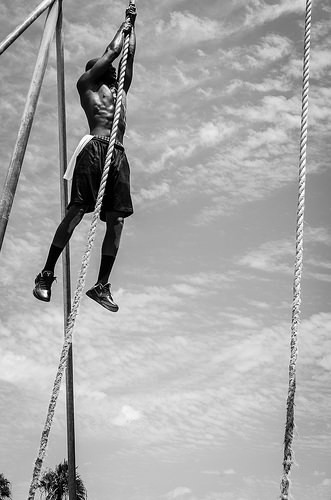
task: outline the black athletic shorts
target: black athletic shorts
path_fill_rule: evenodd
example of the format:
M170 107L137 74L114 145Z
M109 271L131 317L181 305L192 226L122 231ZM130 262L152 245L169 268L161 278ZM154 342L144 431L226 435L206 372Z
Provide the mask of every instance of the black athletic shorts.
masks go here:
M109 141L99 137L93 137L79 154L77 158L73 176L71 191L71 199L68 208L73 205L83 206L86 213L94 211L106 157ZM105 212L120 212L122 217L129 217L133 212L133 207L130 192L130 170L125 151L122 145L115 143L104 195L102 205L100 216L101 221L106 221Z

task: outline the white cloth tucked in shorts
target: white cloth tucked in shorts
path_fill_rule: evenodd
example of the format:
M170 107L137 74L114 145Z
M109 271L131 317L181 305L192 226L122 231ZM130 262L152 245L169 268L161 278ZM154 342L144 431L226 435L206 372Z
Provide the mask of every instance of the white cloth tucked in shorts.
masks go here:
M83 136L83 137L80 141L73 154L70 160L63 178L69 181L70 180L72 179L75 166L77 157L82 150L86 145L86 144L95 136L87 134Z

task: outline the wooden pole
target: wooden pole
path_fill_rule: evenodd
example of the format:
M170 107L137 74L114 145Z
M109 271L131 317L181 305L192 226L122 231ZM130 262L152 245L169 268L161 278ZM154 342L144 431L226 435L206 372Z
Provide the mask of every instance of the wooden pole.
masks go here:
M14 31L9 34L0 44L0 55L28 28L51 4L56 0L45 0L40 3L38 7L32 12L22 24L16 27Z
M0 203L0 251L3 242L20 174L25 153L40 92L48 60L50 46L53 38L58 16L58 1L56 1L49 10L46 21L39 51L26 102L12 158L8 170Z
M68 190L67 181L63 179L67 164L66 118L65 95L64 58L64 50L62 24L62 0L59 0L59 14L56 32L57 72L58 98L59 142L61 209L61 216L64 217L68 203ZM76 470L75 445L74 395L73 356L72 344L69 349L66 370L66 401L67 423L67 442L68 464L68 478L69 500L76 500ZM70 265L70 251L68 243L62 255L63 281L64 329L71 309L71 288Z

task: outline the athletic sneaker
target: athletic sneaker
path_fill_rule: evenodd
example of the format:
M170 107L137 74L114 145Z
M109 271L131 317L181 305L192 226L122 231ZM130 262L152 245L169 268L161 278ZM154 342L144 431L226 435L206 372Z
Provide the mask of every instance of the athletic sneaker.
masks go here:
M86 295L100 304L100 305L113 312L117 312L119 308L117 304L114 301L110 291L110 284L108 283L104 285L100 283L98 283L91 288L91 289L86 292Z
M54 272L45 270L38 274L35 280L35 287L33 290L33 295L38 299L42 301L49 302L51 297L51 288L52 284L56 278L54 276Z

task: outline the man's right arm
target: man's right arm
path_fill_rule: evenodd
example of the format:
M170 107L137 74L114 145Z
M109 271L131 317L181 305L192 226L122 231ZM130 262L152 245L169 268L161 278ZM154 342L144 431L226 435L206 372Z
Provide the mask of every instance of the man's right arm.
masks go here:
M77 83L78 89L83 88L86 84L90 83L99 79L106 73L109 68L110 64L120 55L122 49L123 43L123 35L130 30L131 26L129 20L123 22L115 35L113 39L107 47L103 55L97 61L92 68L85 72L79 79Z

